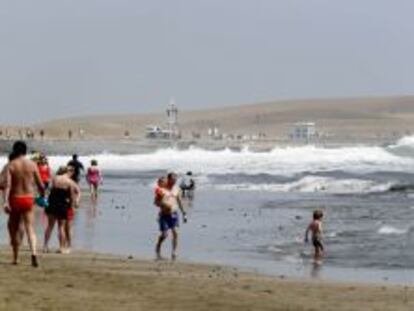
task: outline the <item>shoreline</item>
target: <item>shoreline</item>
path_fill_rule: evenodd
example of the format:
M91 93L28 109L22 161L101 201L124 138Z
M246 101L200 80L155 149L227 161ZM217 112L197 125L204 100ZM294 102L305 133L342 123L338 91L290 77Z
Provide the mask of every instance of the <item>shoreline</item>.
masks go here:
M20 310L29 308L33 310L118 310L195 310L348 310L408 310L414 308L414 288L405 286L361 284L327 281L315 281L280 277L276 278L252 273L241 272L237 269L222 266L163 261L159 262L104 254L77 252L69 255L41 254L40 269L35 269L29 266L29 254L23 250L20 265L15 267L9 266L10 252L5 246L0 249L0 263L7 269L1 269L0 273L3 283L0 293L0 308L7 310Z
M199 256L194 257L184 254L179 256L178 262L187 265L218 266L228 269L234 269L243 273L257 275L267 278L298 280L306 282L348 283L356 284L364 286L407 286L414 287L414 269L393 269L358 267L344 267L327 263L319 265L315 265L311 257L305 259L300 263L294 263L287 261L259 257L245 261L234 258L206 259ZM80 249L74 248L75 253L86 254L94 254L120 258L138 258L139 261L156 261L154 253L150 255L137 252L109 252L96 250ZM167 257L161 261L167 263L172 261Z
M227 149L235 151L241 151L247 148L253 152L269 152L276 148L286 148L310 146L315 146L319 148L337 148L359 146L385 146L395 144L399 138L374 139L332 140L305 142L294 142L286 140L271 139L265 140L244 140L236 141L205 139L197 140L186 139L169 141L171 140L131 139L116 139L102 138L78 140L66 140L62 139L54 140L25 140L28 144L30 150L39 150L49 155L70 155L75 152L82 156L93 154L110 153L124 155L153 153L159 150L169 149L186 150L194 148L210 151L217 151ZM0 154L8 154L15 140L0 140Z

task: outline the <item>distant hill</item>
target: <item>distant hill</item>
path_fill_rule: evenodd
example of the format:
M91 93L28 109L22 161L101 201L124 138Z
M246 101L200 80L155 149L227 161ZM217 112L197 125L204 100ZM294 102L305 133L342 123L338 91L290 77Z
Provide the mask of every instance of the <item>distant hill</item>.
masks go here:
M193 111L180 111L179 117L180 127L184 136L190 137L192 132L197 132L205 136L209 127L218 126L221 132L236 134L251 134L263 132L269 137L282 138L287 136L291 124L295 122L308 121L316 122L318 129L326 135L333 137L349 137L402 136L414 131L414 96L406 96L402 97L384 97L332 99L297 100L281 101ZM92 116L54 120L33 126L36 132L43 128L47 137L66 137L71 129L75 137L81 128L86 138L111 138L122 137L127 130L132 137L143 137L145 133L145 127L152 124L163 125L166 120L164 111L157 114L143 114Z

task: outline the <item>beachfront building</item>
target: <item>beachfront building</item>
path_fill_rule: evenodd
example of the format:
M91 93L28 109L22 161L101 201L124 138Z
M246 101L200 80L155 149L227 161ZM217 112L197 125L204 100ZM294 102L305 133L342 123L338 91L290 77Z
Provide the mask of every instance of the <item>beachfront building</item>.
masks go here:
M289 135L291 140L295 142L304 142L306 143L315 141L318 135L316 128L316 126L314 122L298 122L293 124L290 131Z
M167 129L163 129L160 127L155 125L151 125L146 127L146 137L152 139L168 139L172 136L172 132L171 131Z
M209 137L215 140L219 140L223 139L223 134L221 134L218 127L216 126L209 128L208 129L207 133Z

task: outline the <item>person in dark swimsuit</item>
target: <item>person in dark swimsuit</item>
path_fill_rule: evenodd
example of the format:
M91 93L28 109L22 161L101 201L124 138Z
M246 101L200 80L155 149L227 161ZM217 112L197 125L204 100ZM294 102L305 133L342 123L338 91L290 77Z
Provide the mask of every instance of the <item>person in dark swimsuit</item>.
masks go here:
M48 203L49 201L48 207L46 207L46 213L54 216L58 219L66 219L67 215L67 211L71 205L71 190L69 189L56 188L52 188L49 198Z
M73 218L73 208L78 205L80 196L80 190L76 183L71 179L74 172L73 168L69 167L63 167L59 169L56 177L52 180L52 187L49 195L48 206L44 209L48 217L48 225L45 232L44 248L44 252L49 252L48 243L56 221L58 222L59 253L70 253L71 239L70 224Z
M79 155L75 154L72 156L72 160L69 161L67 165L68 166L73 168L74 170L74 172L72 176L72 180L79 184L80 180L81 172L85 171L84 170L84 167L82 163L78 160L78 156Z

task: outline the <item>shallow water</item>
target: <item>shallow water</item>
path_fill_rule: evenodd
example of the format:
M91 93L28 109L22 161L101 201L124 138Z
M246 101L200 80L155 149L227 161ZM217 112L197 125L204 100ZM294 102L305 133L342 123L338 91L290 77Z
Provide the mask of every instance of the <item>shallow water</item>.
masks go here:
M198 187L194 201L186 201L189 212L189 223L181 225L180 256L182 260L233 265L276 275L305 276L360 281L383 281L410 284L414 281L414 206L412 189L414 184L414 143L408 138L392 147L360 147L329 149L310 147L276 149L268 153L193 150L182 151L166 150L149 155L96 155L104 171L105 178L98 205L94 208L85 194L81 208L76 215L74 247L78 249L154 258L154 245L157 234L157 209L152 205L154 181L168 169L185 172L187 168L195 171ZM304 231L315 208L322 208L325 213L324 221L326 256L322 267L314 267L311 260L312 248L303 242ZM42 236L45 220L42 210L38 209L38 233ZM51 157L51 163L55 167L66 162L68 157ZM170 244L164 246L164 255L169 256ZM5 218L0 224L5 233ZM3 242L7 242L7 235L2 235Z

